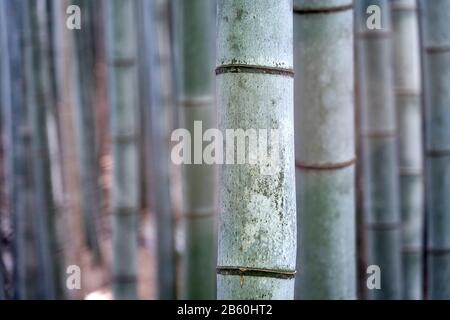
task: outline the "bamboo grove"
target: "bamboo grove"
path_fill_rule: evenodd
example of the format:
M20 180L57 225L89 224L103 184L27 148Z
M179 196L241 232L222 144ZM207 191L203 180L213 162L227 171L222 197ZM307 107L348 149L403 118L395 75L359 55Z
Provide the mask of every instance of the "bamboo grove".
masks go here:
M246 299L319 300L392 299L399 300L450 299L450 41L450 0L1 0L0 5L0 300L107 299L127 300L144 299Z

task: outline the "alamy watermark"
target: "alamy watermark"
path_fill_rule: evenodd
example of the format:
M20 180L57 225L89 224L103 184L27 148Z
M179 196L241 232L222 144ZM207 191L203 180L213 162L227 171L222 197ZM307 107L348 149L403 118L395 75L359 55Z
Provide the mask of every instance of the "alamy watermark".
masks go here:
M366 285L369 290L380 290L381 288L381 268L377 265L371 265L367 267L366 273L369 275L366 282Z
M71 265L67 267L66 272L67 276L66 283L66 288L69 290L80 290L81 288L81 268L77 265Z
M225 129L224 131L214 128L210 128L203 132L203 126L202 121L194 121L193 137L189 130L181 128L174 130L171 136L171 141L176 143L171 152L171 159L174 164L179 165L183 164L187 165L194 164L247 164L259 166L260 173L264 175L274 175L278 173L280 161L280 134L279 129Z

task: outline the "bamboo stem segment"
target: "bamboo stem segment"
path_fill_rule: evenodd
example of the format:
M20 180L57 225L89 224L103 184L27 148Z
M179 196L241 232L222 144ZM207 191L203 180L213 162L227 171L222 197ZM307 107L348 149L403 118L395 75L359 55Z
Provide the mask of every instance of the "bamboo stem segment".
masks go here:
M450 299L450 203L449 199L450 183L450 128L450 50L440 50L449 46L450 42L450 29L448 25L450 18L450 0L437 0L432 2L420 1L423 47L425 110L425 139L426 161L426 187L427 209L427 272L428 294L430 299Z
M423 217L424 209L422 130L422 105L421 82L420 51L417 8L415 0L397 0L392 2L394 49L394 74L399 137L399 152L402 230L403 299L422 299L423 285L422 277L423 269Z
M136 22L137 14L135 0L113 0L106 3L108 24L108 57L110 74L109 83L109 92L111 111L111 133L113 141L113 151L114 159L112 200L113 220L113 252L114 256L113 269L113 282L114 298L119 299L137 299L137 225L139 202L138 138L139 132L138 71L136 63L130 63L125 65L113 63L118 60L137 61L137 35Z
M236 165L226 164L220 168L219 206L218 271L233 268L249 270L261 269L275 271L263 276L256 274L217 273L217 299L294 299L294 277L282 278L273 275L279 270L293 274L295 270L296 246L296 220L294 160L293 109L293 77L285 74L270 74L262 70L277 68L292 72L293 64L292 1L218 0L217 68L225 71L216 75L219 122L219 130L234 129L279 129L279 149L275 174L265 175L261 173L261 165L243 164ZM245 66L246 70L237 73L221 66ZM226 144L235 142L226 140ZM251 154L257 150L248 150Z
M402 298L401 233L399 197L399 171L397 147L397 128L395 111L394 84L393 74L391 66L392 59L392 30L390 10L390 3L386 0L357 0L355 4L356 31L357 77L359 86L360 116L360 129L362 148L362 166L364 201L364 223L366 227L367 249L368 255L367 264L380 267L381 273L381 288L375 288L368 291L368 297L372 299L398 299ZM369 29L367 23L369 16L366 12L369 5L375 5L380 10L378 18L381 19L381 29Z
M170 68L166 65L171 61L168 48L163 45L163 40L168 35L164 17L167 0L155 1L139 0L142 46L141 58L144 63L140 71L143 81L142 86L146 86L142 96L147 105L145 117L147 138L149 145L149 151L148 158L150 163L149 176L149 187L151 198L152 209L156 216L156 227L158 246L158 266L157 270L159 298L168 300L177 298L176 277L176 265L174 227L174 217L171 199L171 191L169 145L169 126L170 88L171 84L170 77Z
M182 126L193 133L195 121L201 121L204 130L214 127L214 76L215 0L182 0L177 2L179 15L179 29L180 67L179 102L180 113L183 117ZM183 215L186 220L186 248L185 269L183 274L184 290L184 296L188 299L215 299L215 239L214 234L215 208L215 189L214 166L207 164L198 165L192 164L183 166L184 183L184 201Z
M351 0L334 0L314 2L301 0L295 0L294 5L294 32L295 98L297 203L298 238L297 265L296 297L302 299L356 299L355 198L355 153L354 108L353 5Z
M100 240L101 229L99 228L101 207L101 200L98 180L98 163L96 158L95 145L95 134L94 107L93 92L95 84L92 72L94 68L93 55L93 41L92 37L93 29L93 2L88 0L75 0L75 4L79 5L84 10L81 16L83 28L74 33L76 53L75 57L77 65L77 75L78 87L77 91L79 100L75 115L75 119L77 130L77 142L82 188L81 192L82 196L83 218L87 247L91 250L96 262L101 264L102 258Z

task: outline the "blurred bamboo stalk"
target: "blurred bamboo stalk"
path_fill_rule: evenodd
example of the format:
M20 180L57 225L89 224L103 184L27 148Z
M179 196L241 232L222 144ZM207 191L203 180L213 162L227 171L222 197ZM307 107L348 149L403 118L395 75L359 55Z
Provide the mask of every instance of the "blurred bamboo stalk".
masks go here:
M178 42L179 56L178 72L179 78L178 107L183 118L182 127L194 134L195 121L200 121L203 130L216 127L214 113L215 106L214 87L215 8L216 2L212 0L176 0L179 20L175 31ZM183 215L186 226L186 247L183 277L184 289L183 296L187 299L215 299L215 238L214 234L215 208L215 166L210 164L192 164L183 166Z
M353 15L352 0L331 0L314 3L310 1L296 0L294 4L294 41L296 126L297 207L298 231L297 267L299 273L297 277L296 296L301 299L356 299L355 177L354 82ZM325 15L317 10L327 10Z
M450 163L450 29L448 25L450 18L450 0L437 0L433 1L420 1L424 71L425 113L425 138L426 172L427 226L427 278L428 294L430 299L450 299Z
M77 68L78 91L80 101L79 106L76 110L77 143L80 167L82 187L81 191L82 197L84 220L84 225L88 247L92 252L96 263L102 263L102 254L100 245L101 231L100 227L101 219L101 195L99 183L99 166L96 149L95 118L94 106L95 100L95 76L93 72L95 68L94 57L93 24L94 22L93 1L85 0L76 0L72 3L79 5L82 9L81 20L82 18L82 29L75 32L75 44L76 52L75 56Z
M364 199L364 219L367 241L368 265L374 265L380 268L381 274L381 288L369 290L368 297L372 299L400 299L402 294L401 241L401 221L399 201L399 175L397 145L397 128L395 112L394 83L392 68L392 30L390 10L390 4L388 0L355 0L356 28L357 79L359 83L360 119L360 131L362 147L362 159ZM369 29L367 24L370 13L366 11L372 4L380 9L381 29Z
M5 103L4 98L5 93L4 91L5 83L4 85L5 77L5 72L7 61L6 46L4 40L6 37L6 28L4 11L4 5L0 2L0 128L1 132L0 137L0 144L2 149L0 162L2 175L0 183L6 184L6 177L5 173L6 165L6 161L4 146L5 141L3 141L4 133L3 135L5 124L3 123ZM0 213L0 300L5 300L6 296L5 286L6 280L6 272L3 261L4 252L3 245L3 218L4 220L3 211L7 209L2 207ZM4 193L6 191L3 184L0 192L2 193L0 201L1 205L6 205L6 199L3 199Z
M59 254L55 223L56 217L52 183L48 123L51 118L51 109L53 105L49 57L50 43L47 17L48 9L46 0L29 1L27 28L25 35L25 69L27 73L26 79L28 107L30 111L33 135L33 150L34 182L36 190L35 198L34 223L36 235L38 242L39 262L38 266L40 285L38 297L46 299L54 299L61 296L62 290L61 286Z
M14 299L21 299L36 298L36 248L32 230L33 220L30 214L34 208L33 199L34 191L32 166L31 161L32 157L31 142L30 113L27 102L28 93L25 82L24 55L24 23L27 17L27 2L15 1L2 1L4 20L7 28L2 40L2 47L7 48L4 61L2 97L3 103L3 116L5 135L5 150L8 194L14 231L13 236L13 255L14 263L13 277Z
M295 174L293 112L293 9L291 0L272 1L236 0L218 0L218 29L216 78L219 128L224 134L229 129L255 130L260 153L246 146L245 138L241 152L249 161L233 165L236 147L234 134L226 138L227 152L226 164L221 166L219 176L219 214L217 299L293 299L297 236L296 231ZM250 158L257 157L258 164L250 164ZM219 139L219 149L223 145Z
M83 234L82 215L79 174L80 166L78 162L79 157L76 145L76 133L74 117L75 109L79 107L78 83L76 79L76 62L74 42L74 31L59 26L66 24L66 9L70 0L52 0L53 31L54 63L56 98L56 106L58 118L58 127L60 146L62 190L62 222L59 229L62 241L61 245L66 265L77 265L82 268L81 252L83 247ZM82 283L81 290L68 290L66 294L73 299L82 299L85 294L85 287Z
M110 68L109 89L111 112L111 134L113 142L114 172L112 195L113 225L113 290L115 299L137 299L137 222L139 206L139 170L138 161L139 157L138 146L139 129L138 72L137 64L138 60L137 33L137 3L133 0L115 0L107 2L108 42L108 61Z
M163 43L168 36L167 28L163 25L166 17L164 12L166 1L155 1L139 0L141 48L141 79L140 84L144 92L142 98L145 102L146 135L149 146L147 156L150 166L147 172L149 184L150 204L152 210L156 215L157 249L158 294L160 299L176 299L176 269L173 208L171 201L171 180L169 150L170 116L171 100L170 102L171 71L168 65L171 61L169 48L165 48Z
M424 193L422 135L422 105L420 51L418 20L416 0L394 0L392 4L394 47L394 71L396 102L399 130L399 153L402 229L403 298L421 300L423 293L423 235Z

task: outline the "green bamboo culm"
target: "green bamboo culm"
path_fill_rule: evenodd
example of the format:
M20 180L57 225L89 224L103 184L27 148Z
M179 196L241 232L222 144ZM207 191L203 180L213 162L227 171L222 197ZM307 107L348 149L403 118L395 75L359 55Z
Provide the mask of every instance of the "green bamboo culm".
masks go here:
M113 224L113 290L115 299L137 299L137 223L139 204L138 139L139 131L139 118L137 54L136 5L135 0L113 0L105 2L107 10L106 18L108 25L109 96L111 115L111 133L113 144L114 161L112 198Z
M3 130L4 126L3 122L4 112L4 104L3 95L5 94L4 90L5 72L5 64L7 60L6 50L4 44L4 39L6 36L6 28L5 19L3 11L3 6L0 2L0 130ZM4 300L6 297L5 287L6 273L4 268L3 259L3 247L0 243L0 300ZM3 172L5 172L6 166L5 156L3 152L1 164ZM0 238L3 239L3 233L0 229ZM1 144L3 149L4 143L2 140ZM5 174L2 179L6 179Z
M187 129L193 136L195 124L201 125L203 130L213 127L214 101L214 86L215 10L216 0L178 0L177 4L179 12L179 27L180 69L180 83L178 103L182 117L183 115L182 127ZM215 299L215 246L214 231L215 203L214 199L215 191L214 166L209 164L198 164L194 163L183 166L184 179L183 184L184 203L183 207L186 230L186 251L185 266L183 274L184 290L184 297L188 299Z
M99 169L96 154L95 142L96 142L94 111L94 91L95 87L94 76L94 71L95 66L93 49L94 43L93 35L94 33L94 1L84 0L73 0L72 3L82 8L81 21L82 26L81 30L77 30L74 35L76 52L74 62L77 66L77 75L78 87L77 92L79 101L76 110L75 120L77 129L77 146L78 150L81 179L81 186L83 213L83 223L85 231L86 244L92 253L96 263L101 263L102 257L100 242L100 233L101 199L98 181Z
M168 79L171 73L167 63L170 62L169 50L164 46L166 31L164 15L165 11L166 0L155 1L139 0L139 9L140 33L141 38L140 47L140 85L142 89L141 96L145 105L143 109L145 113L145 132L148 145L147 152L149 163L148 175L150 203L156 218L157 246L157 258L158 298L166 300L172 300L177 298L177 283L174 226L174 217L171 199L171 179L169 149L170 134L169 125L169 104L170 83Z
M28 3L24 1L1 1L3 20L5 28L2 35L2 48L4 48L4 58L2 64L2 117L5 136L5 159L7 190L11 211L13 230L13 256L14 260L13 279L13 299L28 299L37 298L37 279L34 275L36 271L37 251L33 230L34 220L30 213L34 208L33 198L34 192L33 178L32 154L30 116L27 100L28 94L24 94L27 88L23 79L27 78L24 66L25 59L24 44L27 43L25 35L27 31L25 24L28 13Z
M367 254L367 262L369 266L376 266L367 270L375 270L373 284L367 295L369 299L402 299L401 237L401 222L399 198L399 169L397 147L397 129L395 109L394 82L392 68L392 30L390 10L390 3L386 0L361 0L355 2L355 21L357 65L357 74L360 115L360 130L362 149L362 163L364 210L364 223L366 232ZM380 277L381 287L376 287L376 277ZM376 274L379 267L380 274Z
M10 65L14 64L20 68L16 70L16 84L21 75L22 67L20 52L20 26L17 19L18 13L21 9L21 4L9 2L0 1L0 45L1 49L0 84L1 114L4 149L4 165L5 175L6 195L9 200L9 208L11 212L12 222L12 226L14 231L13 244L13 255L15 262L13 272L14 297L24 298L26 292L24 260L25 257L23 253L25 246L23 234L24 225L22 222L24 214L24 210L20 206L20 198L23 194L21 189L20 178L18 170L21 163L16 162L22 149L17 140L17 131L15 127L19 122L17 116L21 115L17 112L22 110L22 101L23 95L14 96L12 93L15 88L15 93L22 90L21 85L11 86L14 80L14 74L10 74Z
M296 219L293 108L293 8L291 0L272 1L268 0L218 0L218 17L217 58L216 79L219 127L225 138L225 164L221 166L219 177L219 213L217 299L293 299L296 255ZM260 151L255 165L256 145ZM247 152L245 146L245 140L249 140ZM236 150L238 160L237 164L234 157ZM243 161L243 155L248 155L248 159ZM236 137L242 142L235 144ZM263 156L267 150L270 157ZM259 136L257 145L254 136Z
M60 203L57 199L56 191L58 188L56 176L61 174L59 152L59 137L55 129L57 120L56 111L55 86L54 71L52 62L53 52L52 45L53 35L50 31L52 16L52 6L50 0L39 0L37 6L37 16L39 45L37 48L39 51L39 62L41 65L39 76L41 82L38 93L38 97L41 92L41 102L45 107L40 117L46 129L43 133L42 143L46 148L40 150L47 150L43 155L43 185L45 188L45 201L47 202L46 227L48 234L47 238L49 251L49 261L51 273L48 275L52 278L54 295L55 299L65 299L65 282L63 279L66 273L62 270L64 262L62 240L57 230L60 225L61 209Z
M48 28L48 9L46 0L28 0L26 40L25 55L25 68L27 72L26 84L27 88L27 101L31 117L33 155L32 159L34 176L35 193L34 226L37 241L39 262L37 268L39 283L38 298L45 299L62 298L62 290L60 266L60 252L57 247L58 243L56 232L56 215L51 172L51 163L49 145L49 122L51 109L54 103L50 77L50 64L49 60L50 42Z
M420 1L424 71L425 119L426 180L427 222L427 271L428 299L450 299L450 202L449 198L450 188L450 29L448 25L450 18L450 0L437 0L435 1Z
M298 242L297 259L296 299L356 299L355 178L354 81L353 16L353 0L332 0L316 1L294 0L294 39L296 154Z
M418 17L416 0L394 0L392 4L392 14L394 42L394 79L399 137L400 195L402 226L402 257L403 279L403 299L422 300L423 290L422 274L423 270L423 239L424 195L422 135L422 104L420 51Z

